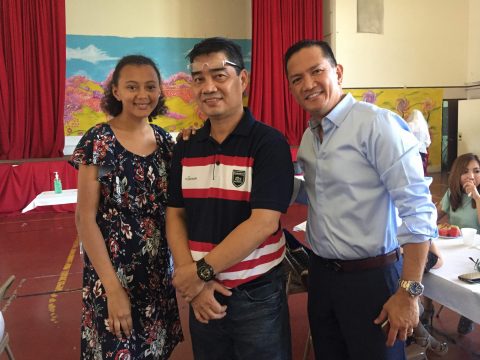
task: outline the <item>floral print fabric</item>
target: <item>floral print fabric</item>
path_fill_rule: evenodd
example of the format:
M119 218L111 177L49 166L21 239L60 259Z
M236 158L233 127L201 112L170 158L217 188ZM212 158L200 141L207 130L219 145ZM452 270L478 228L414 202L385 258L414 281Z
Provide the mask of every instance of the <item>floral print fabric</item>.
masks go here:
M119 279L130 298L133 324L133 331L130 337L119 340L109 331L107 301L104 288L86 253L84 259L83 290L83 307L81 331L81 359L113 359L117 360L142 359L167 359L178 342L183 340L174 288L171 283L172 273L172 262L165 235L165 217L167 182L173 144L170 135L158 126L152 125L158 145L156 152L144 157L134 154L125 149L117 140L109 125L105 123L94 126L82 137L73 154L70 163L77 168L81 164L99 166L100 200L96 220L101 231L112 263Z

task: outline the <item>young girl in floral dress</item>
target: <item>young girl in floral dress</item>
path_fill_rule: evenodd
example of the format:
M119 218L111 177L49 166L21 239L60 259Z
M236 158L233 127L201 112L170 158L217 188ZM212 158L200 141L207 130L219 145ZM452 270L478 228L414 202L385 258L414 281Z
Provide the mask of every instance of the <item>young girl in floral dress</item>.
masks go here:
M121 59L116 66L102 102L102 109L113 118L106 123L98 124L86 132L75 149L70 161L78 170L78 196L76 221L79 238L85 250L83 284L83 307L81 337L81 359L167 359L177 343L183 339L174 289L171 283L172 273L171 257L165 236L165 215L167 180L171 159L172 141L170 135L159 127L149 123L152 117L166 112L165 97L162 92L160 73L152 60L143 56L131 55Z

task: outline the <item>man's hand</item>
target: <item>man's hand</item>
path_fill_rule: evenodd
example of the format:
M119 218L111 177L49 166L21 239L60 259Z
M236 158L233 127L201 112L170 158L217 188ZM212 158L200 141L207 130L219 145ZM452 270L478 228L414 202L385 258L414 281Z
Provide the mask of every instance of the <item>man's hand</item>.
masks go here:
M173 284L174 286L185 301L190 302L196 297L205 286L205 282L198 277L197 273L196 262L191 262L191 263L175 268L173 278Z
M386 343L387 346L393 346L397 338L404 341L413 333L413 329L417 326L419 320L418 299L417 297L412 297L402 289L399 289L394 295L390 297L384 305L382 310L378 317L374 321L375 324L379 325L388 319L390 326Z
M226 314L227 305L222 305L216 300L214 296L214 292L216 291L226 296L230 296L233 293L216 281L212 280L206 284L201 292L193 299L191 303L195 316L198 321L202 323L207 324L209 320L222 319Z

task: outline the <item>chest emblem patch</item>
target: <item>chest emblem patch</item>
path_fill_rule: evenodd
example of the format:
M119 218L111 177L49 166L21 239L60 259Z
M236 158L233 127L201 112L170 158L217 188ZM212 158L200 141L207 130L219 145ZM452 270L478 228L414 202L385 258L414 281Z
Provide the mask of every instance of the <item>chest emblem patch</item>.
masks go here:
M243 185L245 182L246 175L246 171L244 170L233 170L232 173L232 183L235 187L239 187Z

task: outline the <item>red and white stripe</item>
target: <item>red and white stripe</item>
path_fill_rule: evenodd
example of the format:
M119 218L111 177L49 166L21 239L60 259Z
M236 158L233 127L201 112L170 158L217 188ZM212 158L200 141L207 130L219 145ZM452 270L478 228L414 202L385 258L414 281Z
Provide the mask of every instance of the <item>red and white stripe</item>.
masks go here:
M182 193L184 198L216 198L230 200L249 201L252 184L252 174L253 158L245 157L218 155L211 155L213 156L190 158L184 158L182 161L183 168L182 175ZM245 180L243 184L237 187L233 184L232 177L234 170L240 171L244 171Z
M216 279L225 286L229 288L233 288L244 283L246 283L264 274L277 265L282 262L285 254L285 239L283 231L279 230L277 233L271 236L248 256L244 260L216 275ZM199 242L190 240L189 244L192 256L195 261L199 260L207 255L210 251L214 249L216 245L208 243Z

